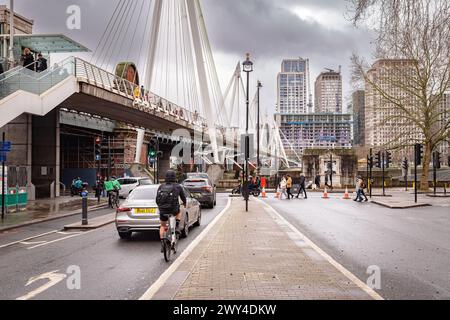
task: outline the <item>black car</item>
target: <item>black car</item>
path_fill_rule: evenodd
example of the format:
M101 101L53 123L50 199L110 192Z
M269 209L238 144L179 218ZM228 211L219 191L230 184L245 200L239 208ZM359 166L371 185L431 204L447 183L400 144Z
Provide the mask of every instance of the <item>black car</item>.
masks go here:
M183 186L191 193L193 197L199 201L202 205L213 209L216 204L216 189L214 185L212 185L209 179L200 179L194 178L196 179L188 179L183 182Z

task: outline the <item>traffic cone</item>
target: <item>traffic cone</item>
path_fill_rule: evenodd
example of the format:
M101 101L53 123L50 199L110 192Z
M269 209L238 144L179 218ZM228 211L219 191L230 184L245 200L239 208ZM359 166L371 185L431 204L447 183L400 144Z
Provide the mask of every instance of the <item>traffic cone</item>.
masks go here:
M324 190L323 197L321 198L325 199L329 199L329 197L328 192L326 186Z
M348 189L347 187L343 198L345 200L350 200L351 199L348 191Z
M280 198L280 194L279 189L277 189L275 197L275 199L279 199Z

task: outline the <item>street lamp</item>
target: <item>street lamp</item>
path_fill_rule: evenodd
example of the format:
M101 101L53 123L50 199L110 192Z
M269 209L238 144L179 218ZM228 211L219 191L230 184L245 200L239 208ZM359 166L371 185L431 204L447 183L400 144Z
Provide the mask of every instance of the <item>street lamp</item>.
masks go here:
M258 176L260 173L260 169L261 165L260 160L260 89L263 87L261 82L259 81L258 80L257 89L257 160Z
M253 62L250 61L250 55L251 54L247 53L246 60L243 64L243 71L247 74L246 97L246 123L245 156L245 180L243 185L244 189L246 204L246 210L248 213L248 202L249 198L248 189L249 167L249 136L248 138L249 130L249 84L250 80L249 79L249 75L253 70Z

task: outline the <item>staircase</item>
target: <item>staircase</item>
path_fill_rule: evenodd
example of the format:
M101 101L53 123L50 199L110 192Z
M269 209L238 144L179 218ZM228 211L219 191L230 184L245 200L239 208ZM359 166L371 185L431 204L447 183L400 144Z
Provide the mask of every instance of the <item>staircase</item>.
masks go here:
M75 58L71 57L63 61L42 73L38 73L22 67L16 67L3 74L0 80L0 112L2 116L0 118L0 128L24 113L28 113L43 116L52 110L69 97L78 91L77 81L75 75Z

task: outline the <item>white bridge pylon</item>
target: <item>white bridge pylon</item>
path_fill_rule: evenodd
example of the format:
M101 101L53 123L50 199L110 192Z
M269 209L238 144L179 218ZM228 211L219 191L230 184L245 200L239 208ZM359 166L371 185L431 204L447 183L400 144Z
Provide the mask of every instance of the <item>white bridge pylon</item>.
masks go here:
M136 66L135 80L141 80L139 84L152 93L164 98L205 119L205 123L197 131L209 133L214 163L223 163L223 158L229 158L233 148L225 147L219 141L240 141L241 128L245 128L245 92L239 63L226 90L222 92L210 43L200 0L119 0L91 61L100 67L113 68L120 62L133 62ZM273 119L266 116L261 123L261 150L265 158L274 155L281 157L287 166L289 165L279 131ZM251 133L256 133L256 100L254 100L250 109ZM122 76L129 77L129 70L124 67Z

